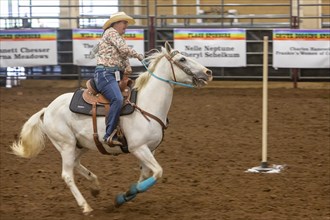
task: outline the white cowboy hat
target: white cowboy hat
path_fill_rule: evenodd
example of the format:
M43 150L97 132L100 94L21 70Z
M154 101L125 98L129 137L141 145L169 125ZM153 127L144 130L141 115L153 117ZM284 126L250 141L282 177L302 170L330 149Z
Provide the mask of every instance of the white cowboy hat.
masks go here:
M119 21L127 21L129 25L134 24L135 24L135 20L133 18L129 16L124 12L116 12L118 13L114 13L110 16L109 20L107 20L103 26L103 30L105 30L111 26L111 24Z

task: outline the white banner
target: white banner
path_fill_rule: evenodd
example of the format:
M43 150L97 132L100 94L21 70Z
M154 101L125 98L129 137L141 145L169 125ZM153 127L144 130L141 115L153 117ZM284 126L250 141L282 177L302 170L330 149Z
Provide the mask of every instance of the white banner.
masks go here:
M246 33L244 29L174 29L174 48L180 51L184 55L193 58L197 60L202 64L209 67L239 67L246 66Z
M284 29L282 30L273 30L273 67L276 68L330 68L330 30L288 30Z
M57 41L56 43L57 35L56 30L52 30L42 29L38 30L35 29L31 30L1 30L0 35L0 67L27 67L47 65L57 65Z
M91 58L90 53L92 49L99 41L102 35L103 31L94 29L74 29L72 34L73 36L73 64L81 66L96 66L96 58ZM144 54L144 29L127 29L124 35L127 45L131 47L139 53ZM132 58L130 61L131 66L142 66L141 62L139 62L136 58Z

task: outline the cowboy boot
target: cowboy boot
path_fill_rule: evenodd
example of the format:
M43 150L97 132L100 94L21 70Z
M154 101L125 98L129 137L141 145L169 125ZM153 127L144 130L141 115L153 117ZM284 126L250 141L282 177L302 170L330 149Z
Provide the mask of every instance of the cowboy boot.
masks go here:
M116 128L108 138L107 137L106 143L111 147L119 146L123 146L122 142L119 139L117 134L117 130Z

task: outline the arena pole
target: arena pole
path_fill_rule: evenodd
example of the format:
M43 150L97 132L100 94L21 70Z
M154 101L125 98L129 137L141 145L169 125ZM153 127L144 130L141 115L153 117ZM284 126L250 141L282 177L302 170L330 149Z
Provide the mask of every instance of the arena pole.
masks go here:
M268 40L269 42L268 36L264 36L263 41L263 85L262 106L262 156L261 165L258 167L254 167L245 171L247 172L260 173L260 172L267 173L279 173L284 167L285 166L279 165L274 165L273 167L269 167L268 164L267 160L268 142Z
M267 156L267 150L268 150L267 146L268 140L267 142L268 130L268 36L264 36L263 47L263 84L262 113L262 159L261 166L262 168L266 168L268 167Z

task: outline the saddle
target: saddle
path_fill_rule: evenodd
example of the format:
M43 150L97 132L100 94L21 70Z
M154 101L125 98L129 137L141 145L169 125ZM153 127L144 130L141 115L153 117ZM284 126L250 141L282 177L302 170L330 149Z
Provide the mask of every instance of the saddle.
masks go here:
M96 102L97 104L102 105L109 104L109 100L108 100L100 93L99 92L95 84L94 78L90 79L86 82L86 84L87 90L83 93L83 97L86 102L90 104L92 104ZM129 78L126 77L119 82L119 86L120 88L125 101L129 100L131 95L132 85L133 87L133 81Z
M79 89L75 91L69 107L72 112L92 116L93 104L96 103L96 116L107 116L109 109L109 101L102 94L98 93L93 79L91 79L86 82L87 89ZM131 88L133 84L127 88L129 92L125 91L124 98L124 104L121 111L121 115L128 115L134 112L134 106L130 103L136 103L137 95L137 91Z
M74 94L69 107L71 111L76 113L88 115L92 115L93 127L93 138L96 145L99 151L103 154L110 154L105 149L102 144L99 140L97 129L97 123L96 116L105 116L105 123L107 120L107 116L110 109L109 100L104 97L98 90L93 77L86 82L86 89L80 89L76 90ZM136 103L137 95L137 90L132 89L133 85L133 81L127 77L119 81L119 86L121 90L124 99L124 103L121 111L121 115L127 115L133 113L135 109L134 103ZM118 138L123 142L123 146L121 146L121 150L125 153L129 153L127 144L126 139L121 130L118 126L117 131Z

